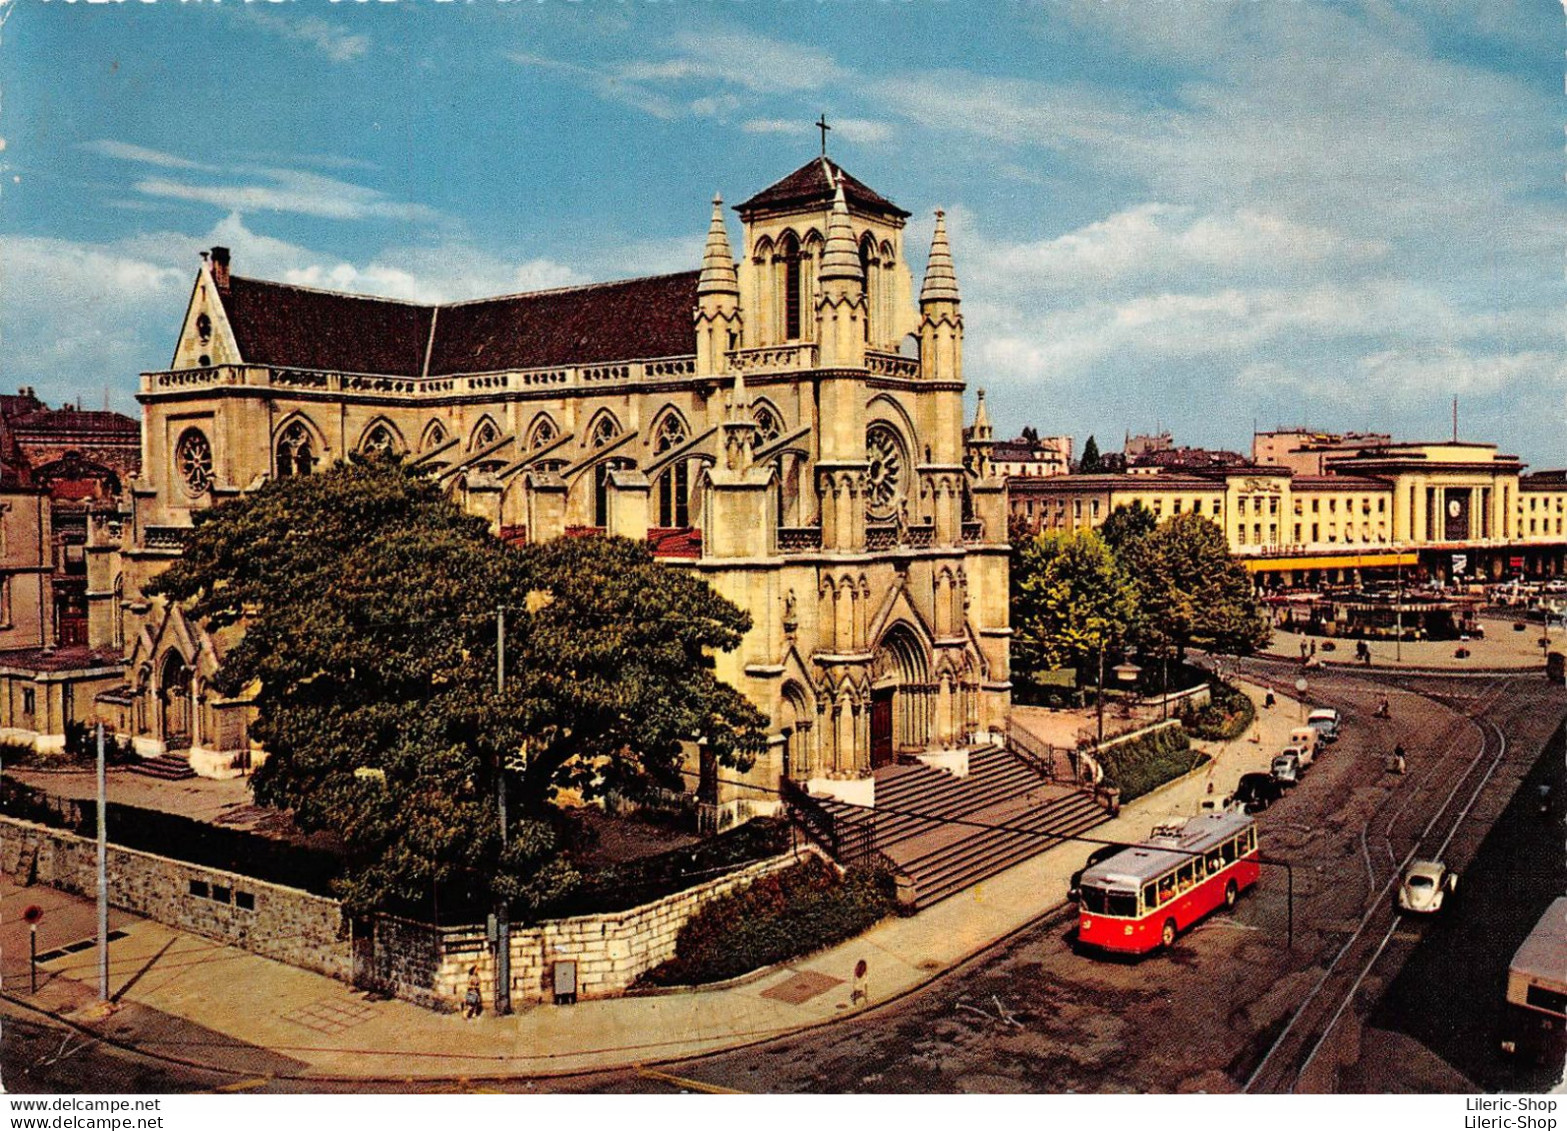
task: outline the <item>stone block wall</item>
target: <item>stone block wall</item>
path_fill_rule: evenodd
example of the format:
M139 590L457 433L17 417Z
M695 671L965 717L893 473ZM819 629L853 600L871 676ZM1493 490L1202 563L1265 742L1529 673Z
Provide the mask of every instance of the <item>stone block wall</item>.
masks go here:
M353 978L353 953L349 923L337 901L303 891L110 844L108 848L109 902L116 907L175 928L233 945L289 964L345 980ZM19 883L39 882L86 897L97 897L96 841L11 817L0 817L0 868Z
M580 999L611 997L625 992L641 974L673 956L679 929L706 903L748 887L759 878L796 864L804 854L821 854L812 845L759 862L709 882L626 911L554 920L532 926L513 926L511 940L512 999L515 1006L553 1002L555 963L572 959L577 965L577 994ZM493 948L486 943L484 927L439 929L382 918L377 923L377 961L382 963L383 929L391 931L384 940L408 958L438 951L438 962L398 960L403 979L380 988L433 1008L458 1009L467 986L470 969L477 965L486 1008L494 1001L495 969Z
M495 963L484 925L438 927L387 915L376 916L358 938L338 901L299 890L109 844L110 903L145 918L444 1012L460 1008L472 967L478 967L485 1007L494 1002ZM679 930L704 904L752 885L757 879L796 864L805 854L823 855L809 844L636 908L511 928L512 1000L517 1005L552 1002L555 965L568 959L577 963L577 994L582 999L616 996L629 988L641 974L673 956ZM0 815L0 869L21 884L41 883L90 898L96 895L96 841L34 823Z

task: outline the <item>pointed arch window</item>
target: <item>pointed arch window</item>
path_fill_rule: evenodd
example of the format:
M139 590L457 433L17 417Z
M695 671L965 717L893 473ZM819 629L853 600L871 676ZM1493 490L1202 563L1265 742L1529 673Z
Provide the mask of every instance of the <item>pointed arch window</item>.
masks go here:
M429 451L436 449L447 441L446 428L437 420L431 424L427 430L424 445L424 450Z
M690 525L690 498L689 461L681 459L674 462L660 475L658 482L658 525L663 528L684 528ZM657 429L654 446L655 455L674 450L687 441L688 433L684 420L671 411L663 419Z
M552 420L548 417L541 417L534 426L530 438L529 444L530 450L536 450L554 441L558 435L558 429Z
M390 457L399 454L399 446L395 435L389 425L382 423L375 424L366 434L361 446L361 452L367 455Z
M863 238L859 246L859 256L865 291L865 316L862 322L862 330L865 342L870 342L872 338L872 322L877 310L876 305L880 293L879 280L876 274L878 263L875 243L873 238L868 232Z
M791 233L780 243L783 311L784 340L799 340L802 335L802 268L800 246L795 236Z
M496 442L500 437L498 428L492 420L486 418L475 431L470 447L470 451L478 451Z
M318 461L309 429L300 421L295 421L288 426L279 437L276 452L278 476L283 477L308 475L315 467Z
M594 526L607 528L609 460L604 460L594 467ZM620 426L612 414L606 412L596 419L590 434L591 448L600 449L606 446L620 434Z
M777 439L781 432L781 426L778 416L764 403L755 408L753 417L757 430L757 446L761 447Z

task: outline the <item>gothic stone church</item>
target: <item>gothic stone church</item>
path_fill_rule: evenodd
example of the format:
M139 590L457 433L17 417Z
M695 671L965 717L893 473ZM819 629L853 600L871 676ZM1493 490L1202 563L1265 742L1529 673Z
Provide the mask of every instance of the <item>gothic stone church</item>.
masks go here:
M940 212L917 305L903 245L907 213L823 156L740 204L740 261L717 199L699 271L433 306L315 290L236 275L227 248L203 256L170 369L142 375L145 460L128 524L94 528L89 629L96 644L124 643L128 684L98 698L103 713L146 754L186 750L199 773L224 776L251 764L245 704L208 690L226 644L141 591L178 554L193 514L279 476L306 475L354 450L387 449L413 458L501 537L518 542L603 531L643 541L671 567L692 570L751 615L754 626L737 652L719 657L719 672L772 718L774 741L747 780L772 790L780 779L853 779L905 755L957 748L1001 727L1009 704L1006 515L1003 482L964 458L961 297Z

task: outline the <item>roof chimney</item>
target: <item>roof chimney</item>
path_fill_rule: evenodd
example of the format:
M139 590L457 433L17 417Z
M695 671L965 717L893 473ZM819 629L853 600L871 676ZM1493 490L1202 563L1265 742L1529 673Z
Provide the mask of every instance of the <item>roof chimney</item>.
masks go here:
M214 283L220 292L228 292L230 280L230 250L226 247L214 246L211 250L211 268Z

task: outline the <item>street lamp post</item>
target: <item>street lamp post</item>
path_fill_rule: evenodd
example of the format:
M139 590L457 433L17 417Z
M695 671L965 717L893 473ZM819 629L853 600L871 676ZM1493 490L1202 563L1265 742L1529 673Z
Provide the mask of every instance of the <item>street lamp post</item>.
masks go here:
M495 1011L498 1016L511 1014L509 902L503 897L496 903L496 983L494 993ZM506 768L504 756L497 750L496 796L498 811L500 845L503 857L507 843L507 800L505 776ZM497 696L504 694L505 669L505 607L499 607L497 611Z
M1105 654L1105 641L1102 635L1099 644L1098 667L1096 694L1097 732L1097 746L1102 747L1104 739L1104 676Z

